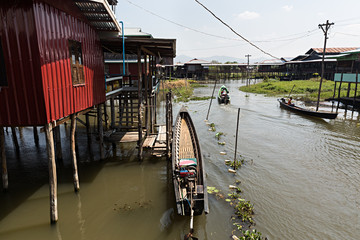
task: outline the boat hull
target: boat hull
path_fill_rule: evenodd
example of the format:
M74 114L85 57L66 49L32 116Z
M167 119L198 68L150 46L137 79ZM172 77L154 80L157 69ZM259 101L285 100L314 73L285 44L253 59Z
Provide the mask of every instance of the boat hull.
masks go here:
M226 96L218 96L218 102L221 104L226 104L230 103L230 96L228 95L224 95Z
M278 100L280 104L280 107L291 111L309 116L321 118L330 119L334 119L337 117L337 113L315 111L313 111L298 107L294 105L289 105L283 100Z
M184 106L179 112L176 119L173 133L172 152L172 169L174 189L177 209L177 214L182 215L191 216L191 209L194 209L194 215L201 215L205 210L205 214L209 212L207 186L206 181L204 164L197 135L191 118Z

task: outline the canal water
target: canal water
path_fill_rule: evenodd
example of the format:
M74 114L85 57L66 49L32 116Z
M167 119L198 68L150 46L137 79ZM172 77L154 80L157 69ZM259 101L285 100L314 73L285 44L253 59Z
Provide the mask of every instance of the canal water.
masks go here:
M360 233L360 126L356 115L351 120L351 112L341 112L336 120L324 120L306 117L281 109L275 97L267 97L257 94L247 94L238 90L243 81L227 81L226 85L231 92L231 105L220 105L214 100L208 120L216 125L216 132L212 132L204 121L206 116L210 100L174 103L174 118L183 103L187 107L195 123L205 161L209 186L216 187L224 196L231 192L227 187L241 180L242 197L254 204L256 229L269 239L359 239ZM94 158L89 154L84 127L78 125L80 193L74 194L69 149L69 128L62 127L63 161L58 161L58 198L59 220L56 225L49 225L49 205L48 172L45 138L41 135L39 147L33 143L32 128L23 128L19 137L20 153L15 152L11 139L11 130L6 136L6 153L8 157L9 191L0 193L0 239L37 239L182 239L189 230L189 218L176 215L169 165L165 159L146 157L142 163L138 161L134 143L118 145L115 152L109 144L106 151L107 159L99 162L98 146L94 140L92 147ZM235 210L222 199L209 194L210 214L195 217L195 236L201 239L229 239L234 228L232 219ZM236 174L230 174L224 160L234 158L236 120L238 108L241 108L238 148L238 157L246 160ZM212 86L194 89L197 96L209 96L212 92ZM227 143L220 146L214 136L217 131L224 133L220 141ZM159 111L165 110L162 102L158 104ZM159 123L165 121L159 113Z

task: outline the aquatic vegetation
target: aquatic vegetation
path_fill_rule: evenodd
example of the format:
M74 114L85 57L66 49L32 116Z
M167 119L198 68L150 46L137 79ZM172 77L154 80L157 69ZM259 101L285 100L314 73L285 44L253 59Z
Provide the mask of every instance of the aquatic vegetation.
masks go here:
M250 230L243 231L243 236L238 239L243 240L260 240L262 239L261 234L262 236L261 232L259 232L255 229L254 228L251 232Z
M234 208L236 209L235 213L239 219L240 218L242 221L243 222L248 222L251 224L255 223L254 222L252 218L252 217L254 213L253 208L254 208L250 201L246 201L245 199L237 198L238 201Z
M225 145L227 143L223 142L218 142L219 145Z
M218 193L220 191L214 187L207 186L207 192L210 194Z
M235 169L236 169L240 168L245 161L244 157L240 156L240 159L238 159L235 161L231 161L225 162L225 164Z
M215 134L215 138L218 140L220 140L221 136L224 135L223 132L218 132Z

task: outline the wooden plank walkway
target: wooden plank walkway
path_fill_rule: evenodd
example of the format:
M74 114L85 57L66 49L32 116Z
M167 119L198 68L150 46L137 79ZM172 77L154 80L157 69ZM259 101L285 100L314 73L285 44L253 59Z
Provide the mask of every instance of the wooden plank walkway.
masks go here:
M119 142L121 143L134 142L138 141L138 132L114 132L109 135L110 136L105 135L104 138L106 141L111 142ZM143 134L143 138L145 136L144 132Z
M154 144L157 137L157 135L151 135L147 137L144 142L143 145L144 148L152 148Z

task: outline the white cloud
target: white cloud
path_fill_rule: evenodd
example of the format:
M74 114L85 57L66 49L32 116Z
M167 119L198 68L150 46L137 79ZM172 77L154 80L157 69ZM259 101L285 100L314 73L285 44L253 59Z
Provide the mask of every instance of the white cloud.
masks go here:
M239 14L238 17L242 19L249 20L258 18L260 15L261 14L254 12L246 11L244 12Z
M282 7L284 10L288 12L292 10L293 8L293 6L286 5Z

